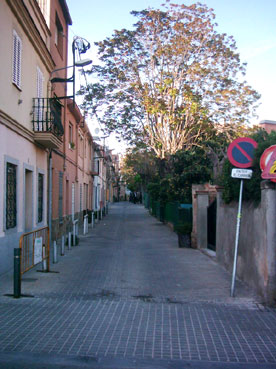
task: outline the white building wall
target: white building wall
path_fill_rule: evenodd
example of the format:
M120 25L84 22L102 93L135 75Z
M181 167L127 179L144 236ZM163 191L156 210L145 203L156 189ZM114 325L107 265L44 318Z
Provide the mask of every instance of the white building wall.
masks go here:
M42 40L48 40L47 26L43 26L44 32L41 38L33 24L37 19L28 18L23 2L16 1L12 2L0 1L0 49L6 51L1 54L0 87L0 202L0 275L13 268L13 249L19 247L19 239L22 233L36 228L40 228L47 225L47 184L48 152L42 147L36 145L33 137L32 116L33 98L37 97L37 67L41 71L44 77L44 83L42 87L42 95L47 98L47 83L52 66L47 47ZM6 177L6 169L8 161L16 166L16 227L6 229L6 196L7 192ZM21 82L21 87L19 88L13 84L12 76L13 66L13 31L14 29L22 41ZM38 223L38 173L43 174L43 221ZM31 0L27 2L34 10L37 4L35 0ZM41 13L33 11L32 16L35 17Z

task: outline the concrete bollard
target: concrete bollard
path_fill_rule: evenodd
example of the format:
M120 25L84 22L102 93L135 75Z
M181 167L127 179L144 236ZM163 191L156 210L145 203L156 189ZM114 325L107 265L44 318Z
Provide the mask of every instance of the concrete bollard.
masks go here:
M53 246L53 263L57 263L58 262L57 257L57 243L58 242L54 241Z
M71 232L69 232L68 235L68 250L71 250L71 239L72 235L71 237Z
M15 298L19 298L21 295L21 278L20 263L21 249L19 248L14 248L14 293L13 297Z
M64 256L65 252L65 238L63 234L61 242L61 256Z
M92 228L94 228L94 211L92 211Z
M83 234L84 236L87 232L88 234L88 215L86 215L84 216L83 229Z
M77 242L77 238L79 233L78 230L78 219L77 219L73 221L73 246L76 246Z
M76 246L76 226L74 223L73 228L73 246Z
M42 259L43 257L42 265L42 270L43 272L47 272L48 271L47 267L46 252L46 247L47 246L43 245L42 250Z

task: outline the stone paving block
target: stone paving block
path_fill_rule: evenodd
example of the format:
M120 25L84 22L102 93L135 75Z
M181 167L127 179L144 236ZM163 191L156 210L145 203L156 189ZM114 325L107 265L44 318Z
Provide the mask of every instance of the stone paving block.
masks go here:
M119 204L111 208L110 215L91 232L88 237L80 237L80 246L74 249L52 267L60 272L47 275L33 271L27 272L31 281L23 284L23 291L36 297L16 300L3 296L12 285L6 278L0 278L0 311L0 352L18 351L41 353L57 353L66 355L122 357L243 363L276 363L276 315L273 309L258 309L259 299L249 288L237 281L237 299L229 298L230 277L228 273L206 256L196 250L178 249L175 233L148 215L143 207L130 204Z

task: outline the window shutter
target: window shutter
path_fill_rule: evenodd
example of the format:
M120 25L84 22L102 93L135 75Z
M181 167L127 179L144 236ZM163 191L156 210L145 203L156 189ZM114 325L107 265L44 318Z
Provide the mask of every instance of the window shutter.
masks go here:
M13 80L12 80L14 84L20 88L21 88L21 69L22 51L22 42L18 35L17 35L16 31L13 31Z
M40 69L41 68L37 67L37 96L38 98L42 98L43 96L43 85L44 79L43 74Z
M37 67L37 83L36 87L37 91L36 92L38 100L36 116L36 120L38 124L38 127L39 131L43 131L43 101L41 100L43 97L43 89L44 77L39 67Z

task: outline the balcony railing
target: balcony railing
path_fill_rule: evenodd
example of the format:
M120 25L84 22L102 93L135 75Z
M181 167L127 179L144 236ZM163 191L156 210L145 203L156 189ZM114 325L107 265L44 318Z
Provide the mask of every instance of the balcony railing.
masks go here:
M33 120L32 118L33 128L34 132L50 132L58 136L62 136L64 133L64 131L61 120L61 105L56 98L34 98L33 101Z
M32 121L33 125L34 137L35 141L47 148L58 148L61 143L61 137L64 133L64 131L61 119L61 105L57 99L53 98L33 98L33 117Z
M91 168L91 175L94 176L99 176L99 167L97 163L95 163L92 159Z

